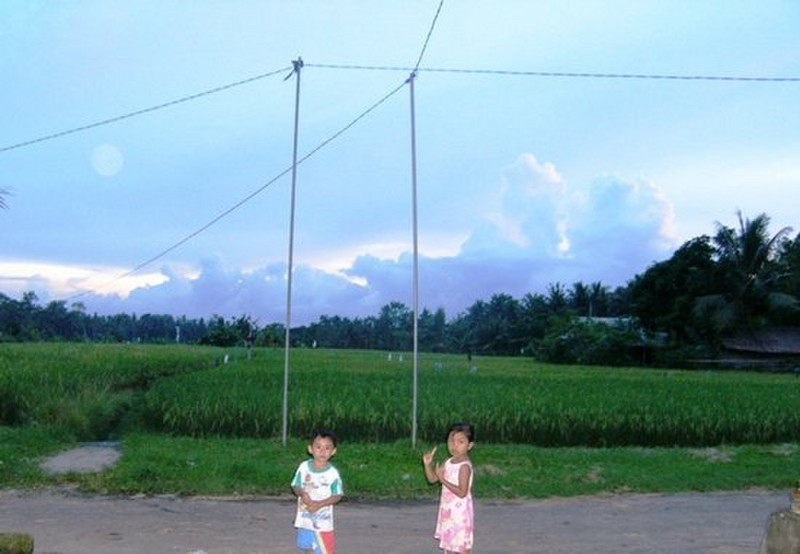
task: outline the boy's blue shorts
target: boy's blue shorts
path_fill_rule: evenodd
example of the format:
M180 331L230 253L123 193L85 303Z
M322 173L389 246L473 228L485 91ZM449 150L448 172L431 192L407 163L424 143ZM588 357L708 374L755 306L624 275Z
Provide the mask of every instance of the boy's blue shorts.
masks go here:
M333 531L325 532L314 531L309 529L297 528L297 548L301 550L313 550L313 554L334 554L333 548L334 544L333 538L334 536Z

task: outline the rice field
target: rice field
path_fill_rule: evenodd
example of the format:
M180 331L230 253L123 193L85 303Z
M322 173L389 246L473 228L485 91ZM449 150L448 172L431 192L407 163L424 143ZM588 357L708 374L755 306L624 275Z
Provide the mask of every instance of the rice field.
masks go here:
M792 376L720 371L708 372L543 365L526 358L472 358L462 356L420 354L418 366L418 437L424 441L439 441L450 422L464 420L474 422L480 443L510 443L543 446L709 446L800 441L800 380ZM188 436L281 437L285 354L282 349L245 351L186 346L5 344L0 346L0 424L61 423L96 439L117 431L122 421L146 430ZM288 396L289 436L302 437L315 427L330 427L349 441L386 442L410 437L412 423L413 365L410 353L298 349L291 351Z
M704 446L731 443L766 443L799 440L800 432L800 382L788 376L628 369L545 366L523 359L484 359L468 364L452 357L441 357L435 361L423 357L419 367L418 437L436 442L451 422L467 420L475 424L481 442L520 443L544 446ZM327 426L354 440L387 441L410 437L412 412L412 367L410 362L387 364L380 353L361 353L352 360L340 352L338 365L314 364L316 355L299 361L290 374L289 399L290 434L302 437L315 426ZM277 436L281 431L283 373L266 368L244 368L231 371L209 371L177 376L160 381L145 395L149 422L160 422L161 430L187 435Z
M0 347L0 425L61 425L73 431L79 440L95 440L104 438L115 429L136 401L136 396L160 379L173 374L204 369L213 366L212 350L179 346L91 345L60 343L2 343Z

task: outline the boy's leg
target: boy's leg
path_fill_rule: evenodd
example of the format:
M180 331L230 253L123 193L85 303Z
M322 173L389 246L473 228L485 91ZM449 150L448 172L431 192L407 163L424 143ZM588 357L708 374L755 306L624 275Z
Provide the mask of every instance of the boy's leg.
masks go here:
M315 532L311 530L298 528L297 531L297 535L296 544L297 548L307 554L314 554L318 551L316 542Z
M319 549L320 547L319 554L334 554L335 546L334 535L334 531L316 531L318 541Z

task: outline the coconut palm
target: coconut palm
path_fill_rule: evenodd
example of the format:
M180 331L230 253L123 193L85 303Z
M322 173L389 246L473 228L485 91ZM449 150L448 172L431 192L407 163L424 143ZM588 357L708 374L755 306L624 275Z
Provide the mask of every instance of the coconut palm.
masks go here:
M717 222L717 232L714 239L716 257L722 279L722 293L705 297L698 302L698 309L706 313L713 312L718 328L722 331L741 326L756 326L768 322L770 312L797 303L796 299L786 294L778 292L777 283L782 276L773 260L782 242L792 231L791 227L784 227L771 237L768 230L770 219L764 212L752 220L744 218L739 210L738 215L739 229L733 229Z

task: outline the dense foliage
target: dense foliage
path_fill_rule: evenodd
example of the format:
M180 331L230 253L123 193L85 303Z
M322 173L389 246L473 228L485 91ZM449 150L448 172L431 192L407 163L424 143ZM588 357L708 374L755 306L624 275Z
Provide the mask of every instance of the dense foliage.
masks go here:
M634 313L648 332L666 332L672 340L687 344L716 344L721 337L735 333L739 330L774 325L800 326L798 303L800 296L800 235L789 239L790 228L784 227L774 235L768 233L769 218L763 213L751 221L739 215L739 230L720 225L714 238L703 236L687 241L669 260L654 264L641 275L636 276L629 285Z

